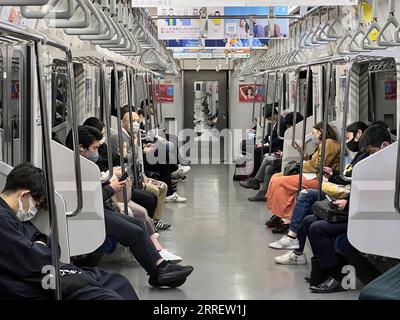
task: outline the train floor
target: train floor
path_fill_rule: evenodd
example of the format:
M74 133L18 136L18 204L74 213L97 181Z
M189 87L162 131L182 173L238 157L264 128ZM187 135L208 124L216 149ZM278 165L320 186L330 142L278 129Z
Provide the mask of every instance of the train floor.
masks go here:
M358 299L359 290L352 290L344 292L323 295L310 293L304 278L310 271L310 265L298 266L283 266L274 263L274 258L284 252L267 248L267 244L282 237L266 230L264 223L271 215L266 210L265 203L248 201L247 197L253 194L257 191L244 189L232 180L233 167L229 165L194 165L186 180L177 190L180 195L187 197L187 204L167 204L163 221L172 224L171 231L161 231L159 240L167 249L183 257L183 264L191 264L196 268L184 285L175 289L164 289L153 288L148 285L146 272L127 254L121 258L102 262L102 267L125 275L132 283L141 299L197 299L206 300L229 299ZM308 248L306 254L309 262L311 256Z

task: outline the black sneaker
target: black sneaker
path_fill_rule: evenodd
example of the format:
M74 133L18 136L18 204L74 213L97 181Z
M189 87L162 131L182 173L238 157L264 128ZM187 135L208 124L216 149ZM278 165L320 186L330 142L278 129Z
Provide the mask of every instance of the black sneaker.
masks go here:
M149 285L150 285L153 287L160 287L165 286L173 288L175 288L179 287L185 283L187 278L185 278L181 280L175 281L168 283L164 284L160 284L156 278L154 278L150 277L148 281Z
M165 285L169 283L170 284L174 282L181 281L186 278L191 274L194 269L192 266L184 266L177 264L172 264L168 263L165 267L161 268L159 268L159 271L157 277L157 282L161 285Z
M154 220L154 225L157 231L162 231L170 229L171 225L169 224L164 223L160 220Z
M281 218L275 215L272 215L270 219L266 221L265 225L269 228L274 228L278 226L280 223L281 225Z
M253 201L266 202L266 195L265 197L266 192L264 191L259 191L255 196L251 197L248 198L249 201Z
M253 178L252 178L247 181L243 181L239 183L242 187L249 189L251 189L258 190L260 187L260 183L257 179Z
M273 229L272 230L273 233L282 234L287 234L289 229L289 224L285 224L281 223Z

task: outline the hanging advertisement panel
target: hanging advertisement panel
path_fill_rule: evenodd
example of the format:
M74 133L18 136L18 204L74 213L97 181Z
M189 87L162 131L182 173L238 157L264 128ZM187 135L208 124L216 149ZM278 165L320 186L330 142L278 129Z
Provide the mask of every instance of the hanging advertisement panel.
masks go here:
M158 19L158 37L160 40L177 39L177 40L184 39L198 39L200 35L201 30L200 26L201 20L197 19L179 19L178 17L183 15L186 16L198 16L201 8L199 7L195 8L179 7L158 7L158 15L167 16L167 19ZM222 19L210 19L208 22L208 38L213 39L224 39L224 24ZM214 7L212 8L208 8L208 13L214 15L219 15L224 14L224 7Z
M358 0L302 0L301 3L297 0L226 0L198 0L194 1L182 0L132 0L132 7L156 7L163 6L186 7L192 5L205 7L216 6L286 6L297 6L301 4L303 6L325 6L354 5L358 4Z
M174 102L174 85L172 84L160 84L160 85L159 89L157 85L156 90L156 100L159 102L161 98L161 102L166 103L170 102Z
M256 84L256 88L253 84L239 84L239 102L247 102L249 103L254 101L254 97L255 98L257 103L258 102L264 101L264 85L262 84Z
M261 47L265 44L260 39L277 38L288 38L289 19L253 19L253 27L250 26L251 23L248 15L269 15L270 11L269 7L263 7L211 7L207 8L207 14L214 16L226 15L237 16L237 18L231 19L226 19L214 18L208 20L206 41L211 40L228 39L229 47ZM201 7L195 8L190 8L158 7L158 14L167 18L158 20L158 38L162 40L188 40L199 39L201 32L201 25L202 21L198 19L179 19L179 16L186 16L199 15ZM288 6L274 7L274 16L288 15Z

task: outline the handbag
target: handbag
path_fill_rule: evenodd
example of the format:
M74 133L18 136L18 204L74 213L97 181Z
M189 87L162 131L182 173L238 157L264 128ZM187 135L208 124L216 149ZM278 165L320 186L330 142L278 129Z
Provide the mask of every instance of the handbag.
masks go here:
M327 199L324 200L315 202L312 206L311 208L314 214L318 217L331 223L334 223L347 222L348 218L348 213L347 211L339 210L337 208L332 202Z
M283 170L283 175L286 176L295 175L300 173L300 163L296 161L289 161L285 166Z

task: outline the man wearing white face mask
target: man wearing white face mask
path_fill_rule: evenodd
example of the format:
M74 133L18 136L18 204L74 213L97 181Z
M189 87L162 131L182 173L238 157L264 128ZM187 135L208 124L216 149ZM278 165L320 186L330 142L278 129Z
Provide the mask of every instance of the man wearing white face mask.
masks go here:
M45 176L43 171L28 163L17 165L9 174L0 197L0 248L0 299L30 299L39 300L50 299L54 297L54 291L43 289L42 284L43 275L42 273L43 267L52 265L52 258L51 243L49 237L38 230L29 220L36 214L38 209L46 203ZM110 300L139 299L127 279L120 275L95 268L86 268L82 270L70 264L60 266L60 278L63 300Z

